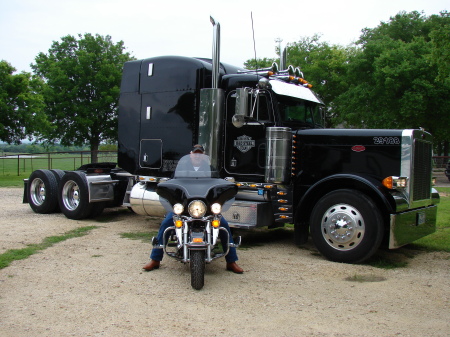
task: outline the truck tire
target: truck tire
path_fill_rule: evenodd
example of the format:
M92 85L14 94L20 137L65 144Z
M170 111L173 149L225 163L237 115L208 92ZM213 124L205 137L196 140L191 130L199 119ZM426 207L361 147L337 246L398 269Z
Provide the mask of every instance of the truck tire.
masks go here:
M63 176L60 183L58 197L59 205L62 212L67 218L77 220L86 218L90 216L93 208L93 204L89 203L89 192L87 180L84 172L78 171L70 171Z
M369 258L376 252L380 245L383 238L384 228L382 216L375 203L367 195L355 190L343 189L331 192L322 197L314 207L311 215L310 224L310 230L311 236L318 250L328 259L332 261L350 263L360 263Z
M58 169L51 169L50 171L53 173L59 186L59 184L62 178L65 174L65 171Z
M30 175L29 180L29 187L27 191L28 195L28 201L30 205L34 212L42 214L46 214L54 212L58 208L57 189L57 183L56 179L53 174L48 170L36 170Z
M193 289L199 290L203 288L204 284L205 262L205 250L190 250L190 261L191 281L191 285Z
M58 169L51 169L50 172L52 172L55 177L57 184L57 190L59 190L59 185L62 178L65 174L65 171ZM57 200L57 204L58 204L55 210L55 212L60 212L60 209L58 200ZM56 195L56 199L59 199L57 197Z

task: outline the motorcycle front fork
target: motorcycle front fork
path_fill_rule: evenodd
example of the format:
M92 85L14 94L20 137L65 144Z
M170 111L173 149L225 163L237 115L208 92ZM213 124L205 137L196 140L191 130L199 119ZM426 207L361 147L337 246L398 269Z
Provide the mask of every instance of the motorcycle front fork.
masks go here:
M175 226L171 226L166 229L163 236L163 244L157 242L156 238L152 238L153 249L164 249L165 254L187 264L190 260L189 250L205 250L205 262L208 263L217 258L227 255L230 247L238 247L240 242L240 236L239 238L239 242L233 244L229 243L229 234L227 230L221 227L215 228L211 226L211 221L207 220L204 232L197 232L200 234L195 236L195 232L190 231L189 225L190 221L184 220L182 226L178 228ZM221 230L226 234L226 242L227 242L225 251L221 254L212 254L214 248L217 243L217 239ZM175 231L175 235L177 240L177 250L182 250L183 254L176 254L167 250L168 240L166 239L172 231Z

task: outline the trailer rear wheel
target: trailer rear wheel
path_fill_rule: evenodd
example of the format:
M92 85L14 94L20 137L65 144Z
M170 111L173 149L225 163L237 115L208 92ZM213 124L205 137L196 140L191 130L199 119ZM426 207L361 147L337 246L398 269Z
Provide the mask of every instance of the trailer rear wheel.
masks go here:
M85 174L80 171L72 171L66 173L62 178L60 183L58 197L60 209L67 218L78 220L86 218L91 215L93 204L89 203L89 193L87 180Z
M56 210L58 206L57 191L57 181L53 174L48 170L36 170L30 175L29 180L28 197L28 201L30 205L34 212L42 214L52 213Z
M328 193L320 199L313 209L310 221L310 230L312 238L318 250L326 257L330 260L338 262L353 263L359 263L367 259L373 255L379 247L383 238L384 228L381 214L376 205L369 197L362 193L355 190L342 189Z

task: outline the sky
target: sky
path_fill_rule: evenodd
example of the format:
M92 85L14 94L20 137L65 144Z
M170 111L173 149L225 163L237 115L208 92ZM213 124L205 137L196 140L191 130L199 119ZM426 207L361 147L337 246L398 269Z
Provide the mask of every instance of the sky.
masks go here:
M164 1L142 0L0 0L0 60L6 60L19 72L23 71L32 72L30 65L40 52L48 53L53 41L60 41L63 36L89 33L112 36L113 42L123 41L127 52L139 59L165 55L175 55L210 58L212 53L212 26L209 19L210 15L220 24L221 34L220 58L222 62L240 66L247 60L257 57L275 58L276 39L282 39L281 47L290 42L295 42L320 33L322 41L345 46L359 39L362 28L373 28L401 11L419 11L428 16L446 10L450 11L450 0L277 0L273 1L233 0L168 0Z

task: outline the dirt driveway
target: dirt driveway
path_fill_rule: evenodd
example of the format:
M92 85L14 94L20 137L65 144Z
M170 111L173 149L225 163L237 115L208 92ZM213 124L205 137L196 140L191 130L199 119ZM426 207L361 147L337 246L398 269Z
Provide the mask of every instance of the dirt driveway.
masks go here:
M40 243L45 237L62 234L72 229L93 225L98 227L85 236L65 241L0 270L0 336L215 336L450 336L450 253L426 253L404 248L387 254L408 261L408 267L389 270L384 270L365 265L350 265L329 262L316 253L312 244L301 249L295 246L289 233L246 249L239 249L240 264L245 270L244 274L238 275L225 271L225 262L220 260L207 265L204 288L200 291L191 290L188 267L166 257L160 269L149 273L141 271L141 266L148 261L150 243L122 238L121 233L157 230L158 219L150 219L117 209L111 210L97 220L72 221L60 214L42 215L33 213L28 205L21 203L21 189L0 188L0 254L12 248L22 248L31 243ZM374 282L353 282L347 279L367 280Z

